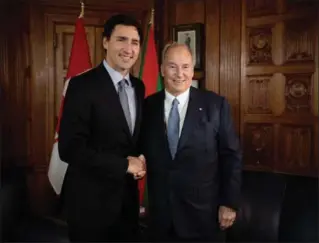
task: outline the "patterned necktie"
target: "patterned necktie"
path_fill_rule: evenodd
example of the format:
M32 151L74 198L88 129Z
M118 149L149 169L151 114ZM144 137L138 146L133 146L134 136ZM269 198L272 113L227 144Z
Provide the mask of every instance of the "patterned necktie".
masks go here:
M132 135L132 125L131 116L129 108L129 105L128 96L125 89L125 86L127 82L128 81L124 79L118 83L118 91L120 102L122 106L123 111L125 115L126 120L130 130L130 131Z
M172 106L169 114L167 128L167 134L170 151L173 159L174 159L177 149L179 138L179 127L180 119L179 115L178 108L179 101L175 98L172 103Z

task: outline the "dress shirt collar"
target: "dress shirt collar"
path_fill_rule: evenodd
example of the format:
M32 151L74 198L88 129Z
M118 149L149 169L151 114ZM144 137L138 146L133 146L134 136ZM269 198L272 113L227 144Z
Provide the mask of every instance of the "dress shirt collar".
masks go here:
M184 105L187 101L189 97L190 88L189 90L189 87L186 91L181 94L177 95L179 96L174 96L165 89L165 100L171 104L172 104L172 103L175 98L179 101L179 105L184 106Z
M115 70L111 67L108 64L104 58L103 63L104 67L105 67L109 74L110 75L115 87L118 87L118 83L124 79L126 79L128 83L128 86L132 86L130 79L130 77L129 72L124 78L122 74Z

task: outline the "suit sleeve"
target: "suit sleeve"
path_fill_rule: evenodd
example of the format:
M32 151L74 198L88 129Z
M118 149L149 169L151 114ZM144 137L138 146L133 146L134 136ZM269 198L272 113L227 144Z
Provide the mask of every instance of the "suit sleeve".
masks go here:
M80 79L78 80L71 79L67 91L64 102L63 112L60 125L59 136L59 141L58 145L60 158L67 163L80 167L98 175L111 178L118 180L122 180L125 176L128 165L128 161L126 158L120 157L114 154L103 151L96 151L88 146L88 142L90 135L90 130L91 104L89 92L86 88L85 80Z
M226 206L237 210L239 205L241 185L242 161L242 156L238 138L235 131L231 115L231 111L230 106L227 101L223 97L220 113L220 126L218 140L219 148L219 156L221 183L221 196L220 205Z

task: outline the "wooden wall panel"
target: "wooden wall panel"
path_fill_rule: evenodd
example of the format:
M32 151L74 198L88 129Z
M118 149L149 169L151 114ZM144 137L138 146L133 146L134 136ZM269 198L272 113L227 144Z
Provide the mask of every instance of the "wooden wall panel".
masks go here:
M3 2L0 5L0 30L4 38L0 38L0 61L1 65L0 72L0 130L0 154L1 170L7 162L8 156L8 143L5 138L9 135L7 133L8 125L7 121L8 119L8 109L7 104L9 103L8 99L9 83L9 65L8 58L9 60L8 53L9 51L8 46L8 42L9 30L5 23L7 15L7 8Z
M220 94L226 97L230 104L232 108L232 113L236 128L239 133L240 115L240 97L241 57L241 32L240 28L241 24L241 5L240 1L236 0L222 0L221 3L220 42Z
M31 138L31 157L29 161L30 165L33 169L28 178L28 185L31 201L31 205L35 211L41 212L48 212L51 204L46 203L46 200L51 200L52 196L48 195L48 181L46 173L46 166L48 163L50 154L48 153L49 141L52 141L52 137L49 136L47 128L50 123L48 123L48 108L53 104L48 101L49 94L48 87L48 78L50 69L48 61L45 32L46 22L43 13L45 9L44 6L38 5L32 5L32 8L30 5L30 34L32 66L32 105L31 119L32 123Z
M179 24L198 23L204 23L205 21L205 1L203 0L198 0L196 1L182 1L176 2L175 7L175 24Z
M29 123L28 121L30 81L29 42L28 13L26 4L13 2L1 2L1 40L0 44L1 82L1 113L2 130L1 134L2 146L2 157L1 161L3 166L10 166L13 164L20 166L26 166L28 157Z
M212 0L210 1L206 1L205 14L206 18L205 23L206 21L205 27L206 39L205 56L206 58L205 63L206 65L205 70L210 70L205 72L205 88L214 92L219 93L220 91L220 71L219 73L220 65L220 43L221 45L220 36L220 2L216 0Z
M242 25L242 56L241 103L241 132L244 143L244 151L251 151L255 139L248 127L263 127L265 123L274 128L270 140L273 145L273 156L264 156L265 161L260 164L253 153L244 152L246 169L263 170L266 163L269 171L284 173L312 176L317 176L318 156L315 139L318 135L317 125L318 121L318 97L318 30L319 26L318 19L319 4L314 4L309 1L295 1L279 0L275 1L247 0L243 2Z

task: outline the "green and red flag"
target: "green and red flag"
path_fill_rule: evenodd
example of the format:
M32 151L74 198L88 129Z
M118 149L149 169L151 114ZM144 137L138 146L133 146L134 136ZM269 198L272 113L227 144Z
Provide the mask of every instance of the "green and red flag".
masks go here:
M159 69L158 58L156 50L154 34L153 15L153 10L150 23L148 24L147 33L142 51L141 62L139 76L140 79L143 80L145 87L145 95L146 97L162 89L162 83L160 74ZM142 178L144 179L139 180L139 198L141 207L147 199L146 181L146 177Z

